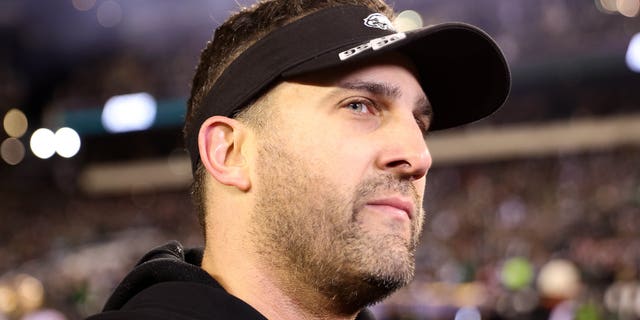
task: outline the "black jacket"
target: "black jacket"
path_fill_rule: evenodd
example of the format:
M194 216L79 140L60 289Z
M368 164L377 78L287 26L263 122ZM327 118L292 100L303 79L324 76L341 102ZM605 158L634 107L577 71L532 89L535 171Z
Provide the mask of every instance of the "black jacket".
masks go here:
M176 241L172 241L162 246L157 248L146 254L138 263L133 271L121 282L107 302L102 313L90 317L86 320L146 319L153 320L171 320L253 319L267 319L257 311L243 301L227 293L210 275L200 268L203 253L201 249L184 250L181 244ZM374 319L369 311L365 310L358 315L358 320Z

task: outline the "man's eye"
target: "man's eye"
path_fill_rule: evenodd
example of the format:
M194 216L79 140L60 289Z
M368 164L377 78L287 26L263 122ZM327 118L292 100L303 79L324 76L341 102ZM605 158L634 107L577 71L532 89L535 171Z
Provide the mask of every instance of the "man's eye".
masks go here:
M372 103L361 101L356 101L348 103L346 107L349 109L353 112L361 114L374 114L375 112L375 108L370 104Z

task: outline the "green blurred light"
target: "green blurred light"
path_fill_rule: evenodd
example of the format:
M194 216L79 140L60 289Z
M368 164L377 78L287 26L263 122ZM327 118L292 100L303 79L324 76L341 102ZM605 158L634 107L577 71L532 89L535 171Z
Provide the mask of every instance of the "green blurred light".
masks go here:
M520 290L529 286L533 280L534 272L533 268L528 260L522 257L515 257L507 259L504 263L501 275L501 279L504 286L512 290Z

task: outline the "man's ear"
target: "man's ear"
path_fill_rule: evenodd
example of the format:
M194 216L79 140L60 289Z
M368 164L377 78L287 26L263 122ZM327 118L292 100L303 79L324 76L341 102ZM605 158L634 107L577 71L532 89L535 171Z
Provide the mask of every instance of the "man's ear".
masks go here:
M225 185L230 186L234 186L242 191L248 191L251 186L249 172L246 160L242 152L247 136L246 127L236 120L227 117L219 116L214 116L207 119L200 128L198 139L198 143L201 161L208 171L216 180Z

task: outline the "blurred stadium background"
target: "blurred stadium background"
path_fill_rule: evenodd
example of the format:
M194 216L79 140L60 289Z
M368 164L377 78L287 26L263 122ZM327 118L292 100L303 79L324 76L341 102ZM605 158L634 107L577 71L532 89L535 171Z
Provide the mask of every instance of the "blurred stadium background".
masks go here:
M429 216L419 253L416 282L373 310L383 319L640 319L640 87L640 24L638 0L544 0L534 1L488 0L477 1L391 0L406 27L458 19L481 26L500 43L513 69L513 92L503 109L485 121L464 128L433 133L428 139L436 163L428 178L425 206ZM99 310L112 289L143 252L172 238L191 246L202 245L198 224L187 192L190 174L180 135L186 97L199 53L215 27L247 0L53 0L1 0L0 5L0 204L0 319L79 319Z

